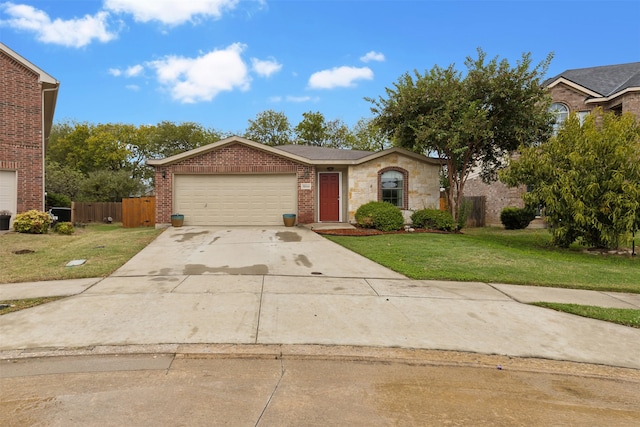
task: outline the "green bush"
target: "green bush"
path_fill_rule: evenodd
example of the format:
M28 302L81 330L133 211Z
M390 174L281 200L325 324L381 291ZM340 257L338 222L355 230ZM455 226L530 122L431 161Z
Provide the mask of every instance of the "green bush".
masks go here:
M411 216L411 219L414 227L421 228L445 231L454 231L457 227L457 223L449 212L436 209L423 209L414 212Z
M360 206L356 212L355 217L356 221L361 227L370 228L374 228L383 231L393 231L401 229L404 224L404 219L401 211L395 206L387 202L382 202L372 201Z
M71 198L63 194L54 193L50 192L47 192L46 201L46 205L52 207L71 207Z
M43 234L47 233L51 223L51 219L48 213L35 210L32 210L16 215L13 225L15 231L20 233L39 234Z
M57 223L54 227L54 231L60 234L66 235L70 235L74 233L75 231L74 227L72 222L60 222L62 223Z
M500 219L505 228L506 229L511 230L522 229L526 228L535 217L535 212L531 209L527 208L507 207L501 211Z

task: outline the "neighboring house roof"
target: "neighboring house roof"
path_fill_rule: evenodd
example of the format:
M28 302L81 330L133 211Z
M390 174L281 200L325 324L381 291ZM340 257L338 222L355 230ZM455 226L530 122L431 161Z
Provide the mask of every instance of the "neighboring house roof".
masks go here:
M640 91L640 62L567 70L550 79L547 80L542 84L550 88L558 84L563 83L590 95L593 99L586 102L604 102L630 91Z
M59 86L60 86L60 82L50 75L39 68L4 44L0 42L0 50L13 59L39 76L39 81L42 85L43 99L44 136L45 142L48 138L52 127Z
M354 150L349 150L302 145L286 145L273 147L236 136L228 138L185 152L163 159L148 160L147 164L151 166L161 166L173 164L220 148L227 145L238 143L301 163L312 165L352 165L364 163L389 154L398 153L424 162L441 165L440 159L431 158L396 147L377 152Z

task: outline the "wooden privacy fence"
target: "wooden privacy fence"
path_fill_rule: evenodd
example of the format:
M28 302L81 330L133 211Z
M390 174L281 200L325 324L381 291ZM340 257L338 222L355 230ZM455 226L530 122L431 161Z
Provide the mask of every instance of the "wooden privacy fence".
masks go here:
M467 227L484 227L486 219L485 217L486 209L486 196L475 196L471 197L463 197L464 203L469 204L469 209L466 224Z
M136 198L123 199L122 204L122 219L123 227L127 228L142 227L151 227L155 226L155 209L156 205L155 201L155 197L142 197Z
M463 198L463 203L468 204L468 214L465 226L470 227L484 227L486 224L486 196L470 196ZM445 194L442 194L440 198L440 210L448 210L448 202Z
M122 222L122 203L118 202L72 202L71 210L72 214L72 221L78 223L105 222L105 219L110 217L113 222Z

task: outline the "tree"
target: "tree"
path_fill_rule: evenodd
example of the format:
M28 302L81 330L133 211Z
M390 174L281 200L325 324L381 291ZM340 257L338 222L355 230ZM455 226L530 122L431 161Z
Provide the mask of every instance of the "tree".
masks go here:
M303 115L303 119L294 129L298 139L297 143L304 145L323 146L327 145L328 139L328 128L323 114L319 112L305 112Z
M326 123L326 141L325 146L333 148L346 148L350 147L354 144L355 140L354 136L348 126L340 119L336 119Z
M522 195L526 203L535 206L544 205L544 214L552 232L554 244L565 248L579 238L583 244L598 247L613 248L618 247L621 235L635 231L640 227L640 123L628 112L621 116L596 110L590 114L582 125L577 115L571 115L557 135L544 144L523 149L519 158L512 160L510 166L500 173L500 180L511 186L526 184L532 190Z
M276 112L272 110L268 110L258 114L254 120L249 120L249 126L245 132L245 138L271 146L291 144L291 126L287 117L283 112Z
M546 72L552 56L531 69L532 62L530 53L523 54L521 60L512 68L507 60L499 61L495 58L487 62L485 53L478 48L478 59L466 58L467 73L465 77L455 69L453 64L446 68L436 66L423 75L416 71L402 75L392 88L386 88L387 98L366 99L373 104L374 123L399 146L423 154L434 154L443 160L449 188L448 199L452 215L457 218L464 193L464 186L471 171L477 168L486 183L497 179L496 172L502 165L505 158L519 146L526 146L545 140L550 135L552 118L548 110L550 102L546 90L541 83L541 78Z
M100 170L89 173L87 177L82 183L78 199L83 201L102 202L120 202L124 198L139 196L144 192L144 188L139 180L133 179L126 170L113 171L105 170Z
M47 159L45 163L45 189L47 193L54 194L58 194L66 196L71 200L75 200L79 193L85 177L81 172L68 166L65 166L53 161Z
M390 141L382 130L377 126L375 124L373 119L367 119L363 118L358 121L354 127L353 132L353 141L349 148L357 150L374 151L380 151L391 147L392 145Z

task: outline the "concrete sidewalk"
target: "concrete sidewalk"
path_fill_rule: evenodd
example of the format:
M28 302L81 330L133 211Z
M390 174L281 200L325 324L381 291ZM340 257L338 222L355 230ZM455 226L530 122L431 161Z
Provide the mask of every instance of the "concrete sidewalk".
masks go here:
M332 345L448 350L583 362L640 369L640 330L557 312L524 304L532 301L565 302L608 307L640 308L639 295L467 282L417 281L407 279L377 278L207 274L201 275L112 276L108 278L66 281L0 285L0 300L49 295L74 295L58 301L0 317L0 358L10 358L39 349L65 349L115 346L173 344Z

